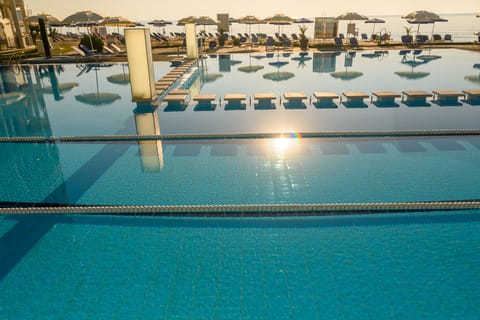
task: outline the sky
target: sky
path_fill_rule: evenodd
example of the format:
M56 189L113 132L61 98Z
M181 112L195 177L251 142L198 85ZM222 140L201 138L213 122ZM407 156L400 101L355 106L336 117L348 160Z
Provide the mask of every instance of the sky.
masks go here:
M438 14L453 13L480 13L480 0L472 0L449 1L441 0L405 0L401 1L381 0L332 0L328 1L314 0L219 0L120 0L24 0L28 12L32 15L43 12L48 13L59 19L63 19L74 12L85 10L91 10L103 16L121 16L136 21L145 21L155 19L177 19L187 16L194 15L198 16L205 15L215 18L217 13L229 13L231 17L241 17L247 15L254 15L260 18L264 18L277 13L283 13L295 18L304 17L333 17L346 12L357 12L368 16L391 15L403 15L416 10L425 10L432 11Z

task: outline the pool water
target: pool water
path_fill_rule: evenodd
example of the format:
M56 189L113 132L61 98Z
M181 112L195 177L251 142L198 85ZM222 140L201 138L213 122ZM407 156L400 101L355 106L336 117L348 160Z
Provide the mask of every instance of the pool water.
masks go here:
M227 110L220 100L213 111L198 111L191 100L183 111L171 112L160 99L159 107L145 107L132 102L127 81L110 82L111 76L128 74L128 67L122 64L76 65L10 67L2 69L0 117L0 137L55 137L55 141L0 142L0 206L5 207L72 205L140 205L171 206L324 204L432 201L479 201L480 139L478 135L397 136L308 138L301 133L478 129L480 107L463 102L456 106L409 107L399 102L395 108L380 108L366 100L366 108L349 108L339 103L336 108L322 109L307 101L304 109L288 109L278 100L272 109L260 110L249 104L245 110ZM473 209L345 216L252 218L153 217L96 215L0 215L0 319L118 318L207 319L338 319L386 318L391 319L477 319L479 315L480 256L479 209ZM246 93L272 92L279 96L285 92L344 91L478 89L478 84L465 76L478 74L479 53L450 50L431 51L440 58L417 64L419 55L405 57L396 51L373 56L343 53L312 53L305 57L284 54L260 57L246 55L212 56L202 60L187 83L192 93ZM216 138L113 141L107 137L97 142L59 140L68 136L134 135L145 130L157 134L216 134ZM361 76L347 81L332 77L333 72L350 70L361 72ZM266 72L291 72L294 76L281 82L263 78ZM271 138L224 138L228 134L279 134ZM166 62L155 63L156 79L173 68ZM256 63L264 67L254 73L243 73L236 68ZM394 72L407 71L429 74L420 78L401 78Z
M478 287L480 283L479 266L480 249L479 213L458 211L449 213L436 212L410 215L345 217L204 219L186 218L157 218L94 216L8 216L0 220L0 256L2 260L0 267L0 317L8 319L108 318L189 319L312 319L316 318L345 319L373 318L378 319L476 319L480 314Z
M308 98L304 104L305 109L286 109L277 97L274 109L256 110L249 102L245 110L226 110L223 101L224 93L245 93L249 98L256 93L271 92L279 96L286 92L297 91L303 92L310 98L315 91L332 91L340 95L345 91L364 91L369 94L374 91L433 90L456 90L479 89L479 83L475 81L480 71L474 67L479 64L480 57L477 52L437 49L416 54L412 51L402 56L399 51L392 51L375 56L373 51L358 51L353 55L341 52L312 52L302 58L298 53L271 53L260 56L240 54L208 57L200 62L192 77L187 83L192 95L199 93L212 93L218 95L215 111L199 111L192 100L184 111L170 113L162 100L154 116L159 118L158 134L205 134L283 132L328 132L466 129L477 129L480 107L461 102L458 106L441 106L431 103L429 107L408 107L397 100L398 108L379 108L365 98L366 108L348 108L336 101L338 107L331 109L317 108ZM135 116L139 108L132 102L128 81L112 82L112 76L128 76L128 66L121 64L29 66L2 69L2 93L25 95L23 100L0 107L2 123L0 136L36 136L49 137L136 134L137 130ZM274 81L263 78L266 73L289 72L295 76L283 81ZM359 71L363 76L348 80L331 77L332 72ZM101 104L95 99L79 101L79 96L97 93L115 97ZM156 62L154 75L157 79L173 68L166 62ZM397 71L427 74L421 78L399 77ZM241 72L237 69L257 65L264 68L252 73ZM422 55L440 57L434 60L421 60ZM57 94L52 93L52 83L57 83L59 89Z
M290 138L266 139L161 141L98 143L20 143L0 144L0 152L4 155L0 164L0 179L10 182L0 185L1 201L13 204L17 202L53 204L116 205L230 205L344 203L463 200L480 200L479 180L480 138L476 136L456 137L379 138L299 139Z

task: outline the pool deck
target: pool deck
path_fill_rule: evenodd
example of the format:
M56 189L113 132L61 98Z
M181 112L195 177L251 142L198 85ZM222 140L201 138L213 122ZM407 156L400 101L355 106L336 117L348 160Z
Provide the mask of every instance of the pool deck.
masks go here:
M49 59L42 57L31 58L23 60L23 62L32 64L43 63L64 63L95 62L101 61L104 62L123 62L127 61L126 53L122 53L98 55L91 57L80 57L72 52L62 55L54 55ZM203 49L202 54L217 54L267 52L266 45L260 45L255 46L245 45L239 46L228 45L212 49ZM152 51L153 61L171 61L176 58L186 55L186 49L177 45L173 45L168 47L153 46ZM365 50L396 50L407 49L412 50L412 47L407 47L398 41L392 41L386 44L379 45L375 42L371 41L359 41L360 47L345 46L342 50L364 51ZM437 48L448 49L453 48L480 52L480 44L475 42L440 42L431 44L415 45L414 49L422 49ZM313 52L330 51L339 50L334 45L333 40L314 41L310 41L310 48L306 51ZM288 52L301 52L299 47L290 47ZM0 61L0 64L9 62L4 61ZM281 48L276 51L283 51Z

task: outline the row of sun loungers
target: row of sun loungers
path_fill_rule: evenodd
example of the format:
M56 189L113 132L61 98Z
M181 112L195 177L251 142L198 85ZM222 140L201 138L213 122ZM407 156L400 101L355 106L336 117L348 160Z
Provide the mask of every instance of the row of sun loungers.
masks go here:
M313 103L318 107L336 107L334 100L340 99L340 102L346 106L355 107L366 107L364 99L370 98L372 103L380 107L391 107L398 106L396 99L401 98L401 102L408 106L428 106L427 98L432 98L431 102L435 103L441 106L451 106L460 105L459 98L463 98L466 103L473 105L480 105L480 90L463 90L462 92L451 90L437 90L430 92L419 90L407 90L400 93L388 91L376 91L369 94L365 92L343 92L340 96L336 93L332 92L314 92L310 97L301 92L288 92L279 97L272 93L258 93L249 98L244 94L225 94L223 97L223 103L226 107L241 108L246 106L247 100L252 104L252 98L255 105L261 107L271 107L273 102L277 100L286 107L305 107L304 102L309 99L309 104ZM179 89L175 90L171 90L163 100L169 108L184 108L187 104L190 91L186 89ZM196 102L198 107L209 108L213 109L218 97L214 94L198 94L191 99ZM222 98L219 98L217 103L222 104Z

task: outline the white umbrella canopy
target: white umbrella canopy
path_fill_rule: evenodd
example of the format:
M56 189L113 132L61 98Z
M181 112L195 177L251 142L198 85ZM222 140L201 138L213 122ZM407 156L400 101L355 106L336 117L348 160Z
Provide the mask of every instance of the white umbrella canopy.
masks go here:
M117 16L115 17L106 17L97 24L101 26L113 27L117 27L117 32L120 33L119 27L132 27L136 26L136 22L134 22L122 17Z
M386 22L385 20L377 18L371 18L373 19L369 19L365 21L364 22L364 23L371 24L373 24L373 27L372 34L375 33L375 27L377 23L380 24L382 24Z
M346 20L350 21L355 20L368 20L368 17L364 15L354 12L347 12L336 17L335 19L338 20Z
M275 14L274 16L268 17L262 20L264 21L264 22L269 24L278 25L278 32L280 32L280 26L283 25L290 25L290 24L295 22L295 19L292 18L283 14Z
M164 26L172 24L172 22L162 19L156 19L151 21L147 23L149 24L158 27L164 27Z
M419 29L421 24L433 24L432 27L432 37L433 35L435 22L448 22L448 20L442 18L437 14L433 12L425 10L419 10L417 11L413 11L402 17L403 19L407 19L407 22L412 24L416 24L418 25L417 30L417 34L419 33Z
M73 25L80 22L91 21L99 23L103 18L102 16L94 12L90 11L80 11L66 17L66 18L61 22L67 25Z
M132 27L136 25L136 23L125 18L116 16L117 17L106 17L98 23L100 24L98 25L104 26L108 26L127 27Z
M414 20L412 19L419 20L428 20L439 21L444 20L437 14L433 12L424 10L417 10L419 11L415 11L411 12L404 16L402 16L403 19Z
M31 16L25 18L25 21L30 24L38 24L38 19L42 19L44 20L46 25L53 26L62 26L63 24L59 19L47 13L39 13L39 14Z
M249 32L247 33L251 34L251 25L256 24L262 24L267 23L260 19L255 16L251 15L248 15L237 19L237 23L245 24L248 25Z

